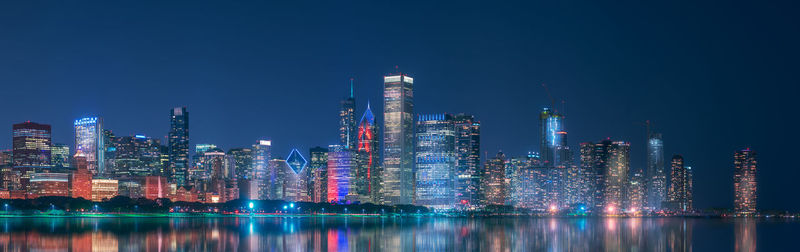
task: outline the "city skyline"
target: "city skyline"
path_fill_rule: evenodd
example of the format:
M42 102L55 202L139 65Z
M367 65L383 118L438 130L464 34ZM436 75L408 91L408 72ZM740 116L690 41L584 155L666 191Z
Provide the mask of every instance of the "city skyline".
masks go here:
M416 60L411 57L433 52L417 46L402 47L406 51L420 50L412 55L397 57L399 52L383 54L381 60L365 56L366 52L348 47L345 52L359 52L340 60L347 61L344 67L319 67L325 76L300 76L295 72L308 72L309 68L298 65L315 58L304 55L280 69L291 69L284 74L274 72L261 76L253 69L232 70L219 63L186 68L170 67L165 68L188 76L170 78L163 71L145 67L135 56L124 54L118 55L146 77L127 80L132 73L113 66L97 66L91 62L104 62L98 51L75 45L71 47L90 51L87 55L63 55L72 60L86 58L99 72L78 64L75 75L62 73L59 69L68 63L48 62L49 75L34 77L28 74L4 72L3 82L44 88L45 106L13 98L31 89L26 87L10 88L9 98L0 101L4 107L19 107L0 119L0 125L9 125L29 121L52 125L53 143L69 144L74 152L72 123L75 119L94 114L103 118L103 128L122 136L141 134L160 139L164 144L168 129L165 110L184 105L192 113L191 144L212 143L225 148L248 147L259 139L273 139L275 156L283 158L295 147L304 153L313 146L326 146L337 143L336 113L340 99L347 97L349 78L355 75L357 115L370 100L377 117L381 117L381 76L392 72L395 64L415 78L415 115L448 112L474 114L482 123L481 155L483 160L502 150L509 157L523 156L528 151L538 151L537 112L550 104L548 96L538 85L546 82L557 102L565 100L566 127L574 154L581 142L596 141L607 137L631 143L631 171L645 169L645 129L640 123L650 119L656 131L663 134L665 158L680 153L695 172L695 207L728 207L733 200L731 180L716 182L714 178L733 178L732 152L748 146L760 152L759 180L773 183L759 183L759 208L798 210L797 200L778 199L779 189L791 184L788 178L796 174L781 147L797 137L775 143L757 132L757 122L738 122L739 113L761 111L769 116L787 108L766 109L777 104L761 89L744 91L745 83L755 83L755 77L729 82L733 77L709 80L709 76L676 77L683 70L692 70L665 63L672 68L658 76L666 79L650 79L619 71L600 76L597 58L582 51L581 57L562 59L550 56L528 66L517 60L499 60L509 71L484 63L444 65L450 57L464 59L470 57L438 54ZM140 91L141 101L120 99L111 91L102 91L113 83L127 84ZM534 67L549 62L566 64L568 69L552 73ZM203 70L222 68L227 75L215 75L206 80ZM613 65L629 70L648 70L617 60ZM84 85L80 92L58 87L57 83ZM247 122L252 119L252 125L239 125L235 133L227 130L231 122ZM0 138L0 149L11 149L11 138ZM232 82L240 91L230 91L221 87ZM324 62L336 62L334 54L320 57ZM731 89L718 92L722 83L732 83ZM491 46L492 52L501 54L509 52ZM628 35L631 31L602 26ZM67 48L60 44L56 50L62 55ZM35 62L43 60L40 55L29 59ZM618 94L611 91L621 88L629 89ZM659 92L663 95L650 96L645 92ZM574 65L595 63L591 68ZM184 91L188 96L169 96ZM182 62L193 57L176 57ZM514 123L508 118L520 118L519 123ZM641 63L644 59L633 57L633 61ZM55 36L53 31L46 32L44 36ZM771 82L759 75L760 82ZM778 131L788 126L778 124ZM749 95L759 99L742 98ZM639 87L644 82L648 88Z

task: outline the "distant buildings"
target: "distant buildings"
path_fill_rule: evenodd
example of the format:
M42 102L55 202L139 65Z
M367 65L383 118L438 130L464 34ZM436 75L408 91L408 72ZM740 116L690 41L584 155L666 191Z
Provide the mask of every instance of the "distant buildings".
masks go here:
M76 154L86 158L87 166L88 170L94 175L99 176L105 174L105 146L103 134L103 128L102 118L98 117L86 117L75 120L74 124L75 134L75 148Z
M580 190L586 206L592 208L599 213L604 213L613 214L618 213L625 209L627 201L626 192L628 189L628 180L630 165L630 144L626 142L606 140L596 143L581 143L581 171L583 174L581 189Z
M349 96L342 101L338 114L339 144L309 149L308 159L294 148L285 159L272 158L272 140L260 140L249 148L231 148L227 153L213 144L197 144L191 161L189 157L189 117L185 106L171 109L167 145L162 145L160 139L142 135L118 136L104 126L100 117L86 117L74 121L75 139L74 156L66 144L53 144L50 125L26 122L13 125L13 145L11 150L0 151L0 198L34 198L44 196L70 196L102 201L118 195L151 199L168 198L177 201L218 203L241 198L246 199L325 202L343 203L414 204L440 209L474 210L478 207L492 205L510 205L535 212L559 212L580 210L581 213L612 214L689 212L693 207L693 172L680 155L673 157L669 177L664 171L663 141L660 133L651 132L648 121L646 167L631 171L629 142L609 140L580 143L579 163L575 162L565 125L565 116L550 108L539 111L539 152L530 152L525 157L507 157L501 152L481 163L481 123L472 115L431 114L414 117L413 78L401 73L384 76L383 103L383 127L377 122L369 103L356 125L356 106L352 79ZM735 153L735 213L746 216L756 215L756 154L748 148Z
M172 181L173 181L179 186L183 186L187 185L187 171L189 168L189 114L186 107L177 107L170 110L170 130L168 136L168 144L169 166L168 171Z
M756 152L748 148L734 152L734 210L735 214L742 216L751 216L757 214L757 180L756 176L757 166L757 157Z
M414 175L414 118L413 87L414 79L404 74L397 74L384 76L384 109L383 146L383 196L385 204L412 204L414 196L414 186L415 182Z

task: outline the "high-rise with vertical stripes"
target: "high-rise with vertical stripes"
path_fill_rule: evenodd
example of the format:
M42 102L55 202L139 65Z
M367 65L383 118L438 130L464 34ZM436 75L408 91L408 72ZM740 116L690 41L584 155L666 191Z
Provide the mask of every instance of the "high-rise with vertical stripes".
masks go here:
M383 160L383 196L385 204L413 204L415 188L414 169L414 118L413 87L414 79L405 74L398 73L384 76L384 95Z

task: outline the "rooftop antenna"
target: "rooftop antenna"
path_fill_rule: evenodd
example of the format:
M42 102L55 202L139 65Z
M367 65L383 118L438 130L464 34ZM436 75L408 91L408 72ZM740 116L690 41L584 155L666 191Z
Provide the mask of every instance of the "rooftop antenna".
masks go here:
M350 79L350 98L354 98L354 93L353 82L354 78L352 76Z

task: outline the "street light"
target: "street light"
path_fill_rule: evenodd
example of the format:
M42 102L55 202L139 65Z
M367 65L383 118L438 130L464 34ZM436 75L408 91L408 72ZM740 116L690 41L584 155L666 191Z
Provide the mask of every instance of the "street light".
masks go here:
M248 206L251 211L254 209L254 203L253 202L249 202Z

